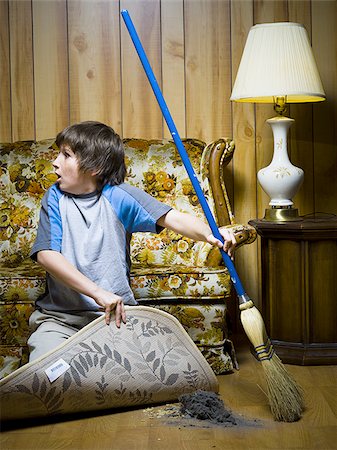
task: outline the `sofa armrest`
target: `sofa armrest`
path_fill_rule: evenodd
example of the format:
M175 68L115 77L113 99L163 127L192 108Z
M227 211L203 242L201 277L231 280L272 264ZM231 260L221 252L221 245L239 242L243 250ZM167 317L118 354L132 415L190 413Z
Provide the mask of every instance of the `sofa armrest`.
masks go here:
M235 144L233 140L227 137L228 138L221 138L208 144L205 149L201 166L202 173L209 178L209 184L214 201L214 205L218 226L222 226L234 223L234 217L232 212L229 198L226 187L224 176L225 167L229 164L233 157L235 149Z
M256 239L257 235L256 229L249 225L237 224L231 224L233 225L228 225L224 228L228 228L232 230L237 244L236 247L237 248L241 247L242 245L249 244L253 243Z
M222 256L218 248L214 247L207 243L203 242L199 242L198 245L197 266L205 266L212 267L219 266L223 264ZM237 243L236 250L244 245L250 244L256 240L257 234L255 229L249 225L237 224L232 225L227 225L226 228L232 229Z

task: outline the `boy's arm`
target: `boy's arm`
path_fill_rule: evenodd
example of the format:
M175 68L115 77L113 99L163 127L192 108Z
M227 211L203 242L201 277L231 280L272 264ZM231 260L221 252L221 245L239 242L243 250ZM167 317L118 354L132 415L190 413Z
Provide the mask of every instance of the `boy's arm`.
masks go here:
M221 242L214 237L208 224L207 224L200 219L189 214L180 212L176 210L172 209L157 221L158 225L170 229L175 232L197 241L204 241L221 248L222 246ZM235 250L236 242L233 232L229 229L223 227L218 229L224 240L223 250L227 252L229 256L232 256Z
M37 261L48 273L68 287L80 293L88 296L94 299L97 304L105 311L105 320L108 325L110 322L110 315L115 308L115 319L117 327L126 322L126 316L122 298L112 293L101 288L75 268L61 253L51 250L43 250L38 252L37 257Z

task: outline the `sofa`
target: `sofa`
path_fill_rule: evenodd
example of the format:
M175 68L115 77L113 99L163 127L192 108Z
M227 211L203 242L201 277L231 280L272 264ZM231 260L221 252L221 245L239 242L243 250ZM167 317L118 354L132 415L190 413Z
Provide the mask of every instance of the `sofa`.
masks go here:
M131 244L132 269L130 282L136 298L140 304L164 310L177 318L206 358L215 373L220 374L232 371L236 364L233 346L229 338L227 325L228 301L235 301L229 275L218 250L207 243L196 242L164 229L159 235L148 233L134 233ZM0 144L0 181L1 187L0 214L0 254L0 378L12 372L27 362L28 358L27 340L29 335L28 321L36 300L45 290L45 271L28 257L35 235L39 217L40 202L44 193L56 179L51 163L59 151L53 138L36 142L29 141ZM127 174L126 182L141 188L160 200L184 212L189 212L199 217L204 218L200 205L173 141L165 140L124 139ZM235 224L225 185L225 168L232 158L235 146L231 139L223 138L208 144L196 139L185 139L183 142L207 200L219 226L233 227L238 247L255 241L256 231L248 225Z

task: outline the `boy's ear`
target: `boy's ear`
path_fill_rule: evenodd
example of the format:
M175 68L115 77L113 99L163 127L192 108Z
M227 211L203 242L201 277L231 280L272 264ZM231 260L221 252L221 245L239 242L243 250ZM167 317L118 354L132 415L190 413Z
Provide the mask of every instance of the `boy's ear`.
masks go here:
M91 175L93 176L97 176L99 174L99 170L98 169L96 170L91 171Z

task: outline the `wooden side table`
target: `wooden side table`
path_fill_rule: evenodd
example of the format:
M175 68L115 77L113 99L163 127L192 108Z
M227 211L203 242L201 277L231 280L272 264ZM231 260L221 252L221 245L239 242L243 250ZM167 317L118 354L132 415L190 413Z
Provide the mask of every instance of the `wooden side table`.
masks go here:
M262 310L268 334L271 339L277 353L284 363L307 365L316 364L337 364L337 219L335 215L321 214L321 215L300 217L298 221L288 222L274 222L256 219L249 222L261 237L262 279Z

